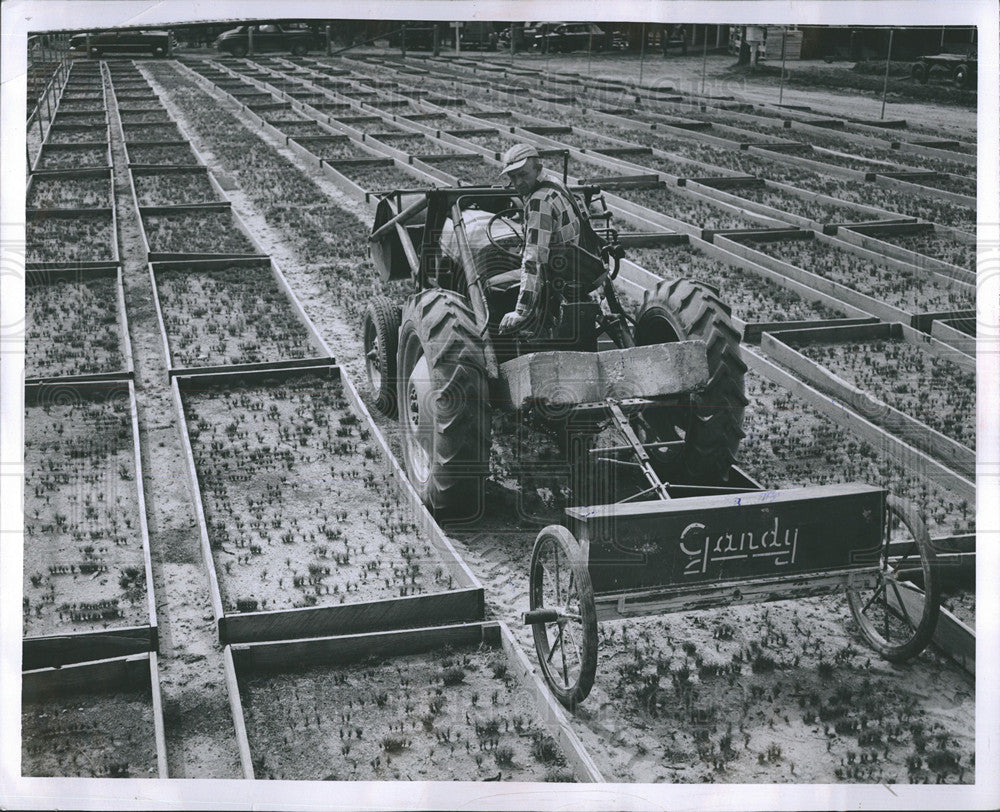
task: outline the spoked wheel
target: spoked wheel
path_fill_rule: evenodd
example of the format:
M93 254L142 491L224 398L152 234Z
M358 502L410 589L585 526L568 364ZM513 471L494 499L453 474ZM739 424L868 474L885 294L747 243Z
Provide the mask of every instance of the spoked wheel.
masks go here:
M849 586L847 592L851 612L863 636L872 647L891 662L902 662L920 653L931 640L939 614L940 588L935 570L935 556L926 527L911 504L889 495L884 519L882 544L879 554L879 568L874 586L862 589ZM890 548L890 539L893 528L901 524L908 531L911 541L903 544L898 553ZM922 592L911 583L915 580L921 582Z
M486 236L490 244L501 253L512 258L520 263L522 259L524 246L524 235L520 219L522 215L521 208L511 207L494 214L487 223Z
M572 534L559 524L543 528L536 539L531 558L529 606L531 611L524 618L532 627L536 651L544 676L553 693L563 705L571 710L587 697L593 685L597 666L597 623L593 589L582 549Z

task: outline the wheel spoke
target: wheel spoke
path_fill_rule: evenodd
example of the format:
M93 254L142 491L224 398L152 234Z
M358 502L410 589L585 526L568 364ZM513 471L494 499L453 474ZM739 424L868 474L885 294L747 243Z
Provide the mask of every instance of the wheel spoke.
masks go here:
M562 642L563 632L565 627L563 626L560 632L560 642L561 640L560 649L564 684L568 687L569 683L568 669L564 642Z
M885 592L885 580L880 580L878 587L874 590L872 595L862 608L861 612L865 614L878 597L880 592Z
M555 574L554 578L556 594L556 603L558 606L562 606L562 597L560 579L559 563L560 557L558 549L556 549L554 559L555 557Z
M558 633L550 648L548 655L546 659L548 663L551 663L557 645L561 645L564 629L564 624L558 624Z
M899 589L895 582L890 582L895 595L896 599L902 612L911 628L916 628L916 625L911 618Z

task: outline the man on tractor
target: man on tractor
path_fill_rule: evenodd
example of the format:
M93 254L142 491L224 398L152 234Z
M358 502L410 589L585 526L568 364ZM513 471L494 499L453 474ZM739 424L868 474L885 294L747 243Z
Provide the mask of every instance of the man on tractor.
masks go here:
M582 216L569 191L557 181L547 178L537 148L527 144L517 144L508 149L503 157L501 173L524 201L524 244L520 275L520 288L515 309L502 317L499 328L501 333L528 332L538 335L550 327L558 313L558 302L543 294L542 283L552 274L549 265L553 247L578 245L583 227Z

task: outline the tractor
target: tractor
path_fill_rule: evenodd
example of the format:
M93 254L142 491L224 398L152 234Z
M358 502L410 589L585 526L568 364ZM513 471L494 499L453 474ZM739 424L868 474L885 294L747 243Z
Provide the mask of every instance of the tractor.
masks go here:
M385 296L374 297L365 311L363 329L368 387L378 412L400 420L405 471L424 504L440 517L471 518L481 514L489 466L492 408L508 409L542 419L573 450L578 499L584 497L590 464L638 469L654 491L665 493L666 483L725 486L732 475L746 401L738 334L716 290L686 278L664 282L648 294L634 318L624 308L613 287L627 235L619 235L598 186L568 186L595 241L574 254L553 256L537 309L555 326L543 335L504 335L499 328L502 315L514 308L519 288L524 223L517 193L506 187L458 187L392 191L379 195L370 241L371 255L383 281L412 280L413 291L401 307ZM595 449L591 439L607 425L624 437L624 445Z
M515 191L493 187L399 190L380 196L370 237L373 260L384 280L412 280L414 289L401 308L381 295L370 302L363 321L368 387L380 413L399 417L406 474L423 502L437 515L475 520L484 508L493 408L512 410L529 421L537 419L562 439L573 498L562 522L540 530L529 563L529 608L522 621L531 626L539 667L554 696L571 710L587 698L596 676L599 621L811 596L844 590L860 634L877 652L896 663L922 652L935 631L940 600L933 545L916 509L881 488L855 482L770 491L734 466L746 403L739 335L715 289L688 278L664 281L648 292L633 318L618 299L613 284L628 236L616 233L598 186L572 186L598 239L584 242L585 256L555 254L539 305L552 329L528 335L506 335L498 329L503 315L514 308L519 286L523 223Z

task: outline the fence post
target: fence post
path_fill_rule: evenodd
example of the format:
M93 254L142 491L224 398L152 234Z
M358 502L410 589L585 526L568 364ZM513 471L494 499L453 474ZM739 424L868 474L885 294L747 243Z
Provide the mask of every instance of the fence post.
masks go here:
M781 50L781 56L782 60L781 65L781 73L779 87L779 106L782 102L783 96L783 87L785 75L785 61L786 57L785 50L787 27L784 27L782 31Z
M894 31L891 27L889 30L889 41L886 62L887 62L884 80L882 99L882 105L881 109L880 120L885 118L887 87L891 62L891 56L893 40L893 35Z

